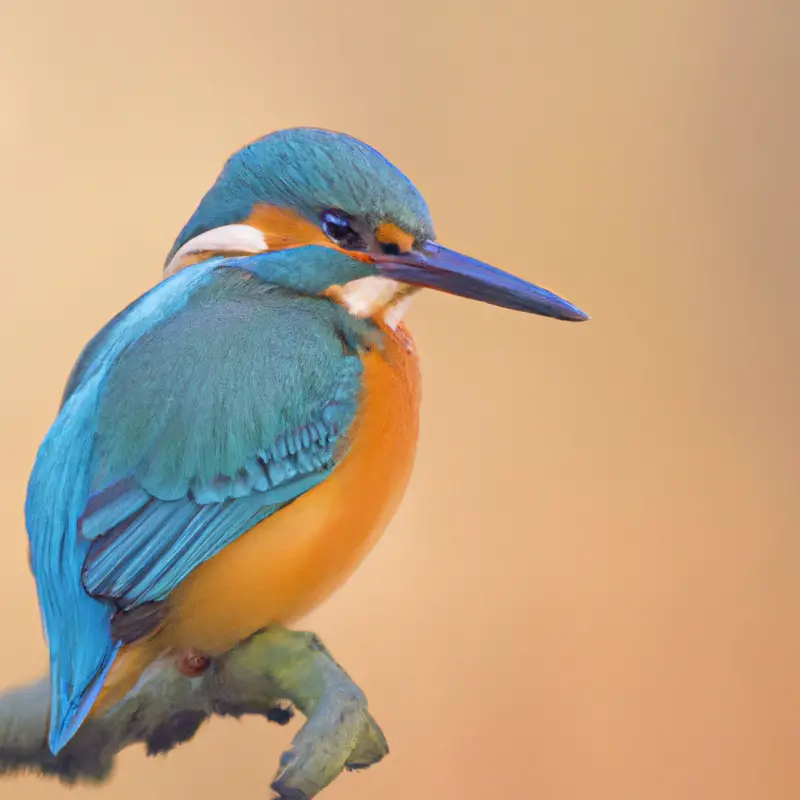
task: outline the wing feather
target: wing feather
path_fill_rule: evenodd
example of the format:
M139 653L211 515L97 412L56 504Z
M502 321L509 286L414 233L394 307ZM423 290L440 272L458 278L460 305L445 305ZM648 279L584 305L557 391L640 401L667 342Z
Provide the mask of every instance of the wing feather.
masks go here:
M89 594L113 600L122 610L164 599L191 571L257 523L327 478L346 448L346 433L357 411L362 367L358 351L352 347L353 327L363 325L326 300L294 295L236 274L222 276L182 312L133 343L111 369L100 408L96 450L96 475L79 530L92 543L83 567L83 582Z

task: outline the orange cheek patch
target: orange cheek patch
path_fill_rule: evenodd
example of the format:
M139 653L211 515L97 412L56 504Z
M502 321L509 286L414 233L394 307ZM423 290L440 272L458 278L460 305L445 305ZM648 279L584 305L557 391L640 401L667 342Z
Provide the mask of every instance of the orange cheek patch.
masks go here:
M290 210L275 206L262 204L256 205L248 218L243 223L255 227L263 233L269 250L278 250L307 245L325 245L332 246L332 244L319 227L300 215Z
M243 224L253 226L262 232L269 250L279 250L310 245L320 245L345 253L352 258L369 263L373 262L373 256L367 252L349 251L339 247L329 239L317 225L293 211L281 207L262 204L256 206Z
M393 223L387 222L382 222L376 230L376 238L381 244L392 245L396 245L401 253L409 252L413 248L414 242L414 237Z
M355 259L371 263L374 257L365 252L349 251L339 247L329 239L317 225L293 211L280 207L263 204L255 207L243 224L253 226L262 232L269 250L279 250L310 245L320 245L345 253Z

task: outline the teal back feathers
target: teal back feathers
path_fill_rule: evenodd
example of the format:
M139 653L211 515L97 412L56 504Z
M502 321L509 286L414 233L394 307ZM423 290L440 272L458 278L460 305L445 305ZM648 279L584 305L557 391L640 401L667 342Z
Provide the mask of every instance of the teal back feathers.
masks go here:
M109 373L97 416L96 460L103 470L94 480L99 488L133 475L152 496L164 500L210 492L214 482L216 500L226 499L226 481L235 481L244 464L280 434L301 428L330 403L336 403L342 428L355 410L355 395L362 363L355 353L372 326L347 314L342 307L322 299L302 296L257 280L246 280L241 271L229 267L215 272L212 280L196 289L183 310L144 334L122 353Z
M114 614L165 597L196 567L261 520L324 479L335 465L341 441L357 411L361 382L360 349L379 335L370 322L358 321L328 299L299 294L278 285L288 269L286 254L275 252L248 259L212 259L167 279L115 317L87 346L70 378L62 409L40 449L29 484L26 511L32 563L51 655L52 710L49 746L56 753L71 738L91 708L121 643L112 632ZM293 262L304 275L303 258L312 259L309 277L325 271L325 259L338 266L341 255L327 247L295 250Z

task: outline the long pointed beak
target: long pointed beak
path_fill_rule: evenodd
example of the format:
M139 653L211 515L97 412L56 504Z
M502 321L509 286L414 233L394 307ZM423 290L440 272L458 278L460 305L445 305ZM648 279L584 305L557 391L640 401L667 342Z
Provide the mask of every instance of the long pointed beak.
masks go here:
M422 249L395 255L376 255L374 259L375 265L384 276L410 285L431 288L498 306L568 321L585 321L590 317L568 301L543 288L529 283L515 276L433 242L428 242Z

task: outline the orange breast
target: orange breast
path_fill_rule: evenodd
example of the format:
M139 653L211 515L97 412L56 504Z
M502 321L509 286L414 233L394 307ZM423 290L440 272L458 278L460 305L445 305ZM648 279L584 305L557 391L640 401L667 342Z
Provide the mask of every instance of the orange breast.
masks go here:
M152 638L123 648L107 681L103 695L109 703L132 685L143 668L162 652L173 649L194 648L212 655L225 652L258 630L272 624L287 624L304 615L338 588L368 552L395 512L409 479L416 449L420 392L417 360L408 332L400 325L396 331L386 330L386 348L364 354L364 390L358 415L352 426L350 450L328 479L277 513L263 521L193 572L170 596L170 612L162 629Z

